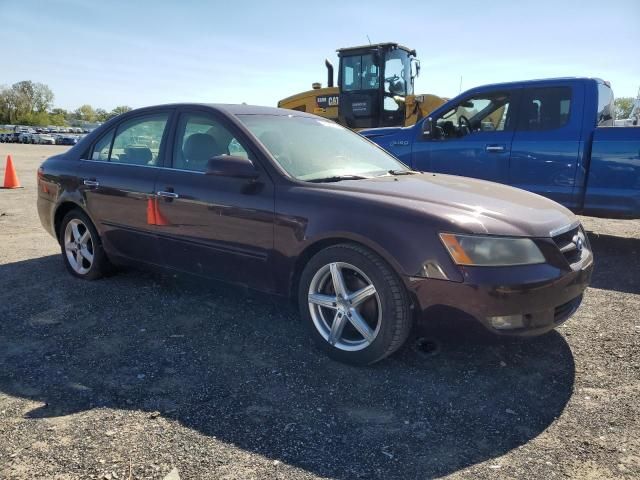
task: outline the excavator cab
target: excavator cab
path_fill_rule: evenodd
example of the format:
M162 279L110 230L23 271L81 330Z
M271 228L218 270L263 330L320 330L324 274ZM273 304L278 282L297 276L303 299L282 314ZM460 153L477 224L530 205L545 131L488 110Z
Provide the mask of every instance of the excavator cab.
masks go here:
M414 81L419 72L419 63L414 50L395 43L382 43L370 45L338 49L339 65L338 81L339 89L339 123L353 129L403 125L405 120L406 97L414 95Z

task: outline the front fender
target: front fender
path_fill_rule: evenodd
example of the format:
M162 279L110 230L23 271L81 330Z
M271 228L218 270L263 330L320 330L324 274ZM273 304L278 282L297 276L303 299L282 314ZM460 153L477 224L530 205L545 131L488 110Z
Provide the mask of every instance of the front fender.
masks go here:
M283 190L277 197L277 214L274 240L276 288L288 293L291 278L298 267L297 260L306 257L305 253L320 245L348 241L359 243L380 255L405 282L411 277L423 277L462 281L462 275L439 240L438 233L441 226L437 221L431 221L421 209L398 208L365 196L345 192L344 196L332 194L326 190L311 188L292 188Z

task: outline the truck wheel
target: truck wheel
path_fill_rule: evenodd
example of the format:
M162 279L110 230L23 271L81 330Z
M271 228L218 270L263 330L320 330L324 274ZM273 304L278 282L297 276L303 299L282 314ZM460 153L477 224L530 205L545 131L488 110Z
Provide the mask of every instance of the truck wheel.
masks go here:
M99 235L92 222L84 212L74 209L63 218L59 234L59 241L65 266L70 273L76 277L88 280L99 279L111 270L111 266L103 249Z
M413 325L409 298L403 284L393 270L379 256L365 248L354 244L339 244L320 251L305 266L300 279L298 297L301 316L315 343L333 359L355 365L365 365L374 363L386 357L398 349L406 340Z

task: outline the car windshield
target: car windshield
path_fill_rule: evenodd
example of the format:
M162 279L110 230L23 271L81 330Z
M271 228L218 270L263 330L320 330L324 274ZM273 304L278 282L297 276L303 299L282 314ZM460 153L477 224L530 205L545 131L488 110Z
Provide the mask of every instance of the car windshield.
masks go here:
M318 118L289 115L255 115L241 114L237 116L269 151L282 168L296 179L308 181L340 177L369 177L383 175L390 171L409 171L406 166L384 151L359 135L331 121Z

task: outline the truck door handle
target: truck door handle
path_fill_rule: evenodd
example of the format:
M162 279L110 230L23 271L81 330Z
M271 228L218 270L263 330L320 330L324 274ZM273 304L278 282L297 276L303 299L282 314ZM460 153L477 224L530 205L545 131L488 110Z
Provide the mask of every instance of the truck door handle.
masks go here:
M179 198L179 195L173 192L163 191L158 191L157 194L158 196L167 198L174 199Z
M488 152L504 152L505 150L505 146L503 145L486 145L485 149L487 153Z
M99 182L95 180L84 179L83 184L86 186L94 187L98 187L99 186Z

